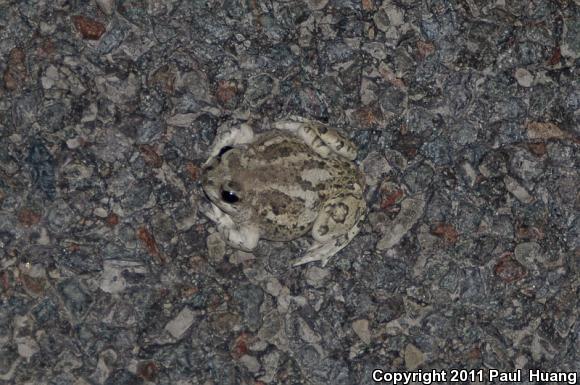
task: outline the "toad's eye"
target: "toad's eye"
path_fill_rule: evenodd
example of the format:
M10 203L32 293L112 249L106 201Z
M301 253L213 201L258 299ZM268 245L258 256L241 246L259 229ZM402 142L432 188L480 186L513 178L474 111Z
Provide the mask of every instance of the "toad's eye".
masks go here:
M220 157L228 151L234 148L231 146L223 146L225 147L221 148L218 154L218 157Z
M239 197L234 193L230 191L224 190L222 190L221 196L223 201L227 202L228 203L235 203L239 201Z

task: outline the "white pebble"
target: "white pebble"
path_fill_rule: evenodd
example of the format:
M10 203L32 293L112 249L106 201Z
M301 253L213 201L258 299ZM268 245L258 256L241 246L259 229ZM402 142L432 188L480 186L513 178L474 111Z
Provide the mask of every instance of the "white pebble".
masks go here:
M532 85L533 79L533 75L527 70L523 68L517 68L515 72L515 77L518 83L523 87L529 87Z

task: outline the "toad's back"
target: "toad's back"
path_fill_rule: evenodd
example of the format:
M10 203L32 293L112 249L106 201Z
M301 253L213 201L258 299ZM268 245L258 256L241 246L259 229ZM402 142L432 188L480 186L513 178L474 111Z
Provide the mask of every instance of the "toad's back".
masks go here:
M239 169L236 178L243 187L246 198L245 204L251 205L255 216L252 220L259 225L265 239L283 241L297 238L310 230L323 202L330 197L351 194L362 196L363 184L362 175L353 163L335 154L325 158L318 154L300 138L291 134L276 132L261 135L240 154Z

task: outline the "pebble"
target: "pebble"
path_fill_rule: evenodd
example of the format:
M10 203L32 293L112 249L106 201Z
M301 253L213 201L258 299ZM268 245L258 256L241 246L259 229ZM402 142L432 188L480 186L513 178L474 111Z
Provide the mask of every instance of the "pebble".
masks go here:
M112 15L115 5L115 0L96 0L96 2L99 8L107 15Z
M525 88L531 87L531 86L533 82L533 75L527 70L523 68L517 68L515 72L515 77L517 81L522 87L527 87Z
M352 323L352 327L357 336L366 344L370 344L371 340L371 334L369 328L369 321L365 319L361 319L357 320Z
M419 195L412 197L408 197L401 202L401 209L394 220L388 221L385 225L383 232L382 230L383 236L376 246L378 250L385 250L390 248L397 244L419 219L422 216L425 205L425 199Z
M165 329L167 331L176 339L180 339L191 326L193 324L195 313L187 307L185 307L180 311L176 317L166 324Z
M66 142L68 148L71 149L76 149L80 147L82 143L82 141L80 137L77 137L69 139Z
M539 262L543 263L547 262L544 256L541 251L541 246L536 242L525 242L517 245L514 251L514 257L522 264L526 266L534 265Z
M102 218L106 218L108 215L108 211L105 209L101 207L98 207L94 209L93 212L96 216Z
M565 132L561 129L555 123L547 122L528 122L524 125L527 131L528 138L534 140L564 139L570 139L571 135Z
M275 297L279 296L283 288L283 287L277 278L273 277L270 277L266 283L266 291L270 294Z
M310 9L314 11L320 10L324 8L328 4L329 0L307 0L306 2L309 8Z
M328 270L316 266L312 266L307 269L305 276L306 282L314 287L320 287L324 285L324 281L330 274Z
M122 293L129 285L125 277L129 274L133 276L147 274L147 268L138 261L108 260L103 262L103 270L100 277L99 288L106 293Z
M524 187L519 184L517 180L508 175L504 176L504 182L507 190L518 199L521 203L531 203L534 199L528 192Z
M23 337L16 337L15 341L17 345L17 349L19 356L28 360L41 349L38 344L32 337L28 336Z
M247 355L247 354L240 357L239 361L252 373L256 373L260 370L261 366L258 360L253 356Z
M391 3L387 5L385 10L391 25L397 27L403 25L404 21L404 14L401 9L392 3Z
M75 27L84 39L91 40L97 40L105 33L106 29L102 23L92 19L86 17L81 15L72 16L72 20Z
M416 347L412 344L408 344L405 348L404 354L405 366L409 371L414 371L424 363L425 359L423 352Z
M256 258L252 253L246 252L240 250L236 250L230 255L229 260L230 263L235 265L240 264L253 260L257 259Z

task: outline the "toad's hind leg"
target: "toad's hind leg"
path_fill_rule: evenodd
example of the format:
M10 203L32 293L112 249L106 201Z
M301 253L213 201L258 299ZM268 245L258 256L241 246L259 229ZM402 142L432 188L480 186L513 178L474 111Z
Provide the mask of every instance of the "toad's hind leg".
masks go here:
M334 239L324 243L315 242L309 249L307 253L293 262L293 266L297 266L311 262L317 261L321 261L323 268L327 264L330 258L350 243L350 242L360 231L360 223L356 223L346 234L341 235Z
M279 121L273 124L274 128L290 131L301 137L309 146L321 156L326 158L331 153L335 153L349 160L354 160L357 155L357 151L356 147L352 142L337 131L321 123L297 117L291 117L290 120Z
M360 231L360 222L366 213L366 205L361 197L353 195L344 195L328 200L324 205L313 225L312 234L314 241L312 245L304 255L293 262L294 267L295 266L315 261L321 261L323 267L326 265L330 258L346 246Z

